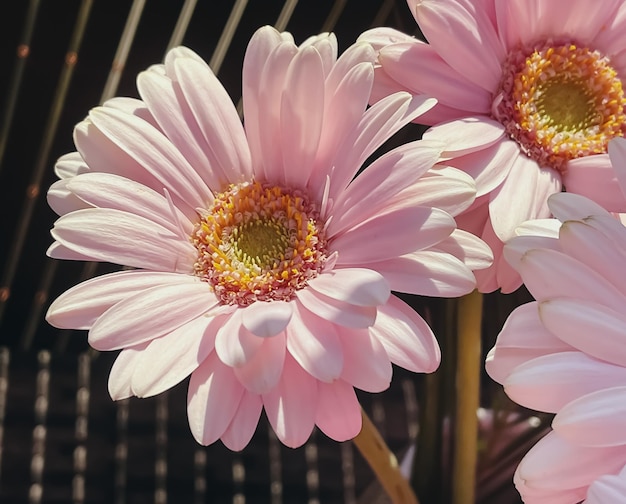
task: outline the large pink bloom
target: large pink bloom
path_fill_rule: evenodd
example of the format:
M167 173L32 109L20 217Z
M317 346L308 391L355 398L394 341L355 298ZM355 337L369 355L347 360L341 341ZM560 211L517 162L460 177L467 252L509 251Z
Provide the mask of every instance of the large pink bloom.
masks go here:
M55 168L60 178L49 191L49 204L61 215L51 232L55 240L48 253L55 258L106 261L136 268L95 278L68 290L51 305L47 317L54 326L89 330L89 343L98 350L122 350L110 372L109 389L113 399L159 394L189 376L188 413L192 433L202 445L221 439L230 449L242 449L252 437L263 408L280 440L293 448L304 443L315 425L336 441L351 438L361 430L361 412L353 387L376 393L389 387L393 363L413 371L430 372L437 368L441 353L430 329L413 310L389 292L393 290L436 296L458 296L475 288L471 268L488 266L491 254L485 244L456 228L453 216L467 208L475 197L475 186L469 175L454 169L432 169L441 152L441 143L424 141L403 146L377 159L353 181L364 161L396 131L432 106L434 101L398 92L367 110L373 75L374 50L364 42L351 47L338 60L336 38L327 34L311 38L298 48L289 34L265 27L252 36L242 69L245 131L230 98L204 61L187 48L173 49L162 65L156 65L137 77L141 100L117 98L93 110L75 129L76 152L62 157Z
M561 193L550 197L549 206L557 220L530 221L517 230L523 235L513 239L504 248L505 257L520 274L536 301L519 307L509 317L487 359L487 372L497 381L503 384L506 392L516 402L532 409L554 413L553 431L532 448L519 465L515 477L516 486L527 503L576 503L584 499L591 484L604 475L617 474L626 464L626 297L626 229L616 218L588 199L575 194ZM610 143L611 158L619 168L621 181L626 182L626 140L619 138ZM589 491L589 496L597 496L614 489L626 489L623 476L597 482ZM623 502L619 499L599 501L590 498L589 502Z
M478 198L472 208L457 220L460 227L483 237L494 251L494 266L478 273L479 289L487 293L501 287L504 293L516 289L522 282L502 257L502 243L512 237L516 226L526 220L548 217L547 197L565 187L567 191L585 195L613 212L626 210L606 153L607 142L613 137L625 135L626 121L623 81L626 77L626 3L622 0L609 0L594 4L585 0L408 0L409 7L429 43L420 41L389 28L377 28L363 34L360 39L371 42L378 50L378 65L373 92L373 101L401 90L437 98L438 105L418 119L420 123L434 125L423 137L445 142L442 163L462 169L476 178Z

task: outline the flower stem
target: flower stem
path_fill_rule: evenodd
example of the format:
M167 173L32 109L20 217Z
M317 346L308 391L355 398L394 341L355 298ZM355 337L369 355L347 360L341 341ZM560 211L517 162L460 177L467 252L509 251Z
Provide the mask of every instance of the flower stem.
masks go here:
M473 504L475 500L475 489L477 454L477 439L478 431L477 410L479 406L480 389L481 355L482 294L477 291L473 292L460 298L458 306L458 326L456 388L456 414L454 444L453 473L453 493L452 500L453 504Z
M401 473L397 459L389 449L382 437L365 412L362 409L362 428L360 432L353 440L355 444L372 469L391 500L392 504L420 504L411 488L408 481Z

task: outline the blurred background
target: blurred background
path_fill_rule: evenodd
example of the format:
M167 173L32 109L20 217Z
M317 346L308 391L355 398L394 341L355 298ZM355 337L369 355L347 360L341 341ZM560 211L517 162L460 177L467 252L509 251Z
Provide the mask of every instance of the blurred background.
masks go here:
M112 402L107 394L107 375L115 355L90 351L83 332L55 330L42 319L51 300L79 281L114 270L116 266L53 261L45 256L55 215L46 204L45 193L54 180L53 165L58 156L73 150L72 129L90 109L111 96L137 96L134 77L143 69L162 60L168 48L184 43L207 60L237 104L241 95L241 67L247 42L255 30L266 23L291 32L298 43L318 32L335 31L341 52L354 42L362 31L375 26L391 26L419 37L405 0L23 0L0 3L0 336L0 503L79 503L344 503L349 504L386 502L368 467L351 443L337 443L316 432L305 446L294 451L279 444L263 418L251 443L242 453L231 453L218 442L208 448L197 446L188 429L186 415L186 381L160 397ZM448 337L440 337L444 355L444 365L430 381L395 368L392 388L380 395L359 394L362 404L398 457L410 462L417 446L415 464L421 471L422 502L445 502L449 495L447 471L449 401L454 354ZM495 385L485 379L478 499L479 503L520 502L510 480L516 463L537 436L544 432L547 421L510 405ZM507 314L525 295L486 297L485 348L490 348ZM437 334L449 334L454 323L448 300L405 298L432 323ZM422 130L412 124L389 142L383 150L418 137ZM430 421L428 441L415 444L420 428ZM438 392L426 411L424 389Z

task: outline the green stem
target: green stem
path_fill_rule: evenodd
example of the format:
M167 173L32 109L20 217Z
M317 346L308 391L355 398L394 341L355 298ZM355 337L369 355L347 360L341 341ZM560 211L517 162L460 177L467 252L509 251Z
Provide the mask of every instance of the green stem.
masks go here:
M475 484L476 478L478 425L477 410L479 406L480 388L480 374L482 366L481 348L482 296L477 290L459 299L458 312L458 326L456 386L456 414L454 444L453 473L453 504L473 504L475 500Z
M391 500L392 504L419 504L417 499L409 484L400 471L398 461L394 454L390 451L382 437L365 412L362 409L362 428L360 433L354 438L353 442L359 450L370 466Z

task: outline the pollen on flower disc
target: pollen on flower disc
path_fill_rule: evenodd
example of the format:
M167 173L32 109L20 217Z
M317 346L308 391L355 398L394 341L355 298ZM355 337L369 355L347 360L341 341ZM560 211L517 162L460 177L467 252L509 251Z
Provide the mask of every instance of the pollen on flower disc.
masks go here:
M198 251L195 272L200 278L209 282L222 302L226 304L248 305L256 301L289 300L294 296L295 291L302 288L322 270L327 255L323 229L316 208L302 191L254 182L230 186L226 191L216 194L213 203L195 227L192 240Z
M626 134L626 100L621 80L607 58L597 51L571 43L558 45L549 42L542 45L513 51L503 65L503 78L493 104L493 114L505 127L509 135L519 143L523 151L541 166L563 171L567 162L572 159L606 152L609 139Z

